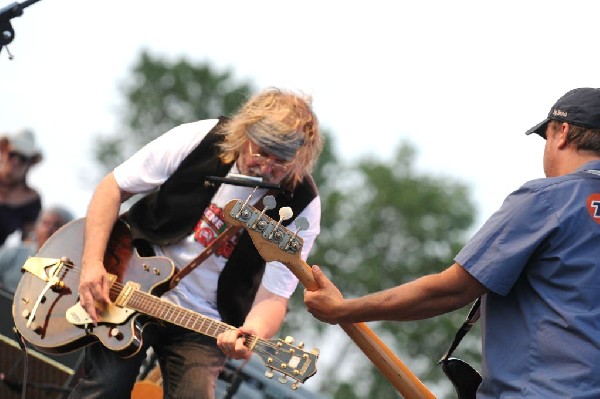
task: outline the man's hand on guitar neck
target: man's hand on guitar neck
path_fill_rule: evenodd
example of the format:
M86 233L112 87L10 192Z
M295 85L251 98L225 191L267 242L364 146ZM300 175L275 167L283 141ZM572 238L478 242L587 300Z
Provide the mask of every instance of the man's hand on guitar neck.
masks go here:
M343 296L339 290L327 277L318 266L313 265L312 270L315 280L319 287L314 291L309 291L304 288L304 301L308 311L316 318L321 321L331 324L337 324L342 322L344 300Z
M238 329L232 329L222 333L217 336L217 345L223 352L226 356L235 359L248 359L252 354L251 350L246 345L247 335L255 335L255 333L243 326Z
M86 262L84 259L84 264L82 268L79 289L79 302L96 324L99 320L99 311L102 311L110 302L109 294L110 284L109 276L101 260L100 261Z

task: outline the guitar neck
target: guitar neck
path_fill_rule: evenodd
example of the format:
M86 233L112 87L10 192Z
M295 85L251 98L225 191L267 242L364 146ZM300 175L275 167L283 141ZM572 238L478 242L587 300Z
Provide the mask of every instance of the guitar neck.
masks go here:
M411 371L385 344L365 323L344 323L339 325L371 361L402 395L405 399L434 399L435 397L427 388ZM312 291L316 290L318 286L312 274L310 266L298 256L283 263L296 275L307 290Z
M168 302L150 294L140 291L135 291L129 297L123 305L139 312L184 328L215 338L221 333L234 329L235 327L203 315ZM264 341L253 334L246 336L246 346L251 349L258 343Z

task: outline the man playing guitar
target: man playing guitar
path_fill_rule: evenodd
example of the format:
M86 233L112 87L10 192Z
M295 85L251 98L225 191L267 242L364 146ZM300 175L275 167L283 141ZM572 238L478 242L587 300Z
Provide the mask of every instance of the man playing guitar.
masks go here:
M178 126L144 147L103 179L95 190L87 212L79 294L81 305L94 322L98 322L100 311L110 303L110 278L104 263L108 241L120 211L120 204L136 193L149 193L135 204L122 218L131 229L138 251L145 256L159 255L171 259L178 268L183 268L226 230L221 209L231 198L248 198L253 188L223 183L205 184L207 176L243 175L278 187L278 203L292 206L295 215L308 218L311 228L300 233L306 244L302 254L305 260L319 231L320 200L310 172L322 148L321 134L308 97L271 88L250 98L231 119L205 120ZM250 334L263 338L271 337L279 328L285 316L288 300L299 281L287 268L277 262L264 262L244 232L232 234L219 251L210 255L161 297L167 301L239 328L220 333L216 341L171 324L152 325L144 329L144 347L151 345L157 354L161 368L165 398L213 398L215 382L227 356L239 359L248 358L251 353L243 338ZM125 360L97 343L86 347L86 374L72 391L70 398L100 397L129 399L145 350ZM269 191L258 187L252 198L256 201Z

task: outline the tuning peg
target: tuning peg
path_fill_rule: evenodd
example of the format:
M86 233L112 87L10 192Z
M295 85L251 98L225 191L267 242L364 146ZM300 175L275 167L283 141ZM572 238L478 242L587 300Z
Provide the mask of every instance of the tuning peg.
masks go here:
M293 215L293 212L291 208L289 207L281 207L279 211L280 220L279 222L290 219Z
M317 358L320 354L320 350L316 348L312 348L314 349L311 349L311 353L317 356Z
M273 378L274 374L271 368L267 368L267 370L265 372L265 376L270 379Z
M276 202L275 197L271 195L268 195L264 197L263 200L264 209L268 210L269 209L274 209L276 206Z
M257 224L261 223L263 225L258 227L261 231L266 226L266 222L261 222L262 217L264 216L265 212L276 207L276 202L275 197L271 195L268 195L263 198L263 209L259 215L256 219L252 226L252 230L256 228Z
M299 244L295 239L297 235L301 230L305 230L308 229L309 225L308 219L304 217L299 217L295 219L296 230L292 236L289 241L289 245L295 250L299 249Z
M273 236L277 231L282 221L290 219L293 215L293 210L289 207L284 207L280 208L279 213L280 218L279 220L273 229L269 237L269 239L273 238ZM279 239L281 238L281 234L279 231L276 236L278 240Z
M288 379L286 375L282 375L278 377L278 381L283 384L286 384L288 381Z
M303 349L305 344L303 343L305 342L301 342L296 346L300 349Z
M235 216L236 219L239 219L240 215L242 215L242 212L247 211L245 208L254 194L258 188L258 186L253 189L253 190L246 199L243 203L239 209L238 213Z
M300 232L299 231L308 229L309 225L308 219L304 217L297 217L295 221L296 229L297 227L296 233Z
M294 343L294 338L291 336L285 336L287 337L283 340L288 344L290 344L290 345Z
M297 390L299 388L300 384L297 380L296 382L294 382L291 386L291 387L293 390Z

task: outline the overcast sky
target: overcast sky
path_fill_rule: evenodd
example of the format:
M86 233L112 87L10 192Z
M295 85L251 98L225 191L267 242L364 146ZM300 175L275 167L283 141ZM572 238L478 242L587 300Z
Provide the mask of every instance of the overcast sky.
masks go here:
M120 102L119 89L143 47L155 55L208 62L220 70L231 70L236 79L252 82L258 89L275 86L306 92L314 97L314 107L324 127L334 133L340 155L349 160L369 154L388 159L403 139L416 146L418 167L425 171L458 179L470 185L479 211L478 225L499 207L505 196L525 181L543 175L541 159L544 141L537 137L527 137L522 133L544 117L555 100L572 87L599 86L597 39L600 3L593 1L409 1L240 1L42 0L25 9L23 16L11 20L17 36L9 48L16 58L10 62L4 49L0 55L0 131L12 131L25 127L33 128L45 153L45 160L33 171L30 182L43 193L45 204L63 203L83 217L95 180L90 138L97 134L115 132ZM2 7L13 3L2 0Z
M543 139L525 136L523 132L544 118L555 100L574 87L599 87L598 21L600 1L511 0L499 1L327 1L323 0L265 1L42 0L25 9L23 16L12 20L17 37L9 47L15 58L10 62L4 49L0 54L0 132L28 127L34 130L46 156L32 174L30 183L41 191L46 205L63 204L82 217L96 180L90 139L97 134L115 132L120 101L119 89L143 47L155 55L176 58L184 56L195 62L205 61L221 70L231 70L237 80L250 82L259 89L274 86L305 92L314 97L314 106L323 126L335 135L339 154L348 161L368 154L387 159L403 140L416 145L418 169L465 182L470 186L479 211L478 226L499 207L504 197L527 180L543 176L542 163ZM0 0L0 8L13 3Z

